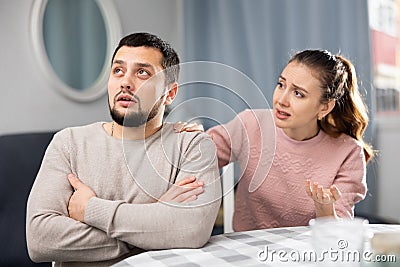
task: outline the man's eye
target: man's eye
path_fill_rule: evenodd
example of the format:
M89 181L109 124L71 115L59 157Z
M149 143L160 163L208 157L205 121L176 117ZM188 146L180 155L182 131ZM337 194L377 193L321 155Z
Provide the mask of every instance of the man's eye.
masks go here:
M115 74L118 74L122 72L123 71L119 68L115 68L114 71Z
M139 75L142 76L149 76L150 75L146 70L142 69L141 68L138 72Z
M280 89L281 88L283 87L283 84L280 82L278 82L277 85Z

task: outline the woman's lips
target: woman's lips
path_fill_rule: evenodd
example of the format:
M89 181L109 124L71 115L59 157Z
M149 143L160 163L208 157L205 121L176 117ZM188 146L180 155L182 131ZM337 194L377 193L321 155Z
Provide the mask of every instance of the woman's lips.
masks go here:
M277 109L275 113L276 118L281 119L286 119L290 117L291 115L288 113L284 111Z

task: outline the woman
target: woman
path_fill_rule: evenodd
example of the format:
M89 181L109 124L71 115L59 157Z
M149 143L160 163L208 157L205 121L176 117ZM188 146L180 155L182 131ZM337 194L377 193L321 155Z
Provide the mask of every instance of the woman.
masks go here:
M265 228L307 225L310 219L323 216L344 217L353 218L355 204L364 198L367 190L366 183L366 163L373 155L371 147L363 141L363 135L368 123L367 111L359 91L354 67L350 61L340 55L334 55L324 50L305 50L294 55L290 60L280 76L273 97L273 110L247 110L240 113L229 123L211 128L207 131L212 136L217 148L220 168L233 161L238 161L242 172L237 188L233 226L235 231L242 231ZM275 130L275 154L264 153L260 146L261 142L268 143L271 137L260 134L260 129L269 132ZM262 173L262 183L254 190L250 190L252 181L258 173ZM270 169L262 170L263 163L273 159ZM183 130L193 130L187 125ZM243 151L250 151L246 156Z

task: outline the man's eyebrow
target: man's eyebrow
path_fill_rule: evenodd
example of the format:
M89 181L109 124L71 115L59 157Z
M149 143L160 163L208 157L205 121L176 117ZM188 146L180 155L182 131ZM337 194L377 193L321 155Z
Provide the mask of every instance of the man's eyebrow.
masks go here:
M286 78L285 78L281 75L278 77L286 81Z
M154 66L148 63L143 63L139 62L134 64L138 67L149 68L150 68L154 71L155 70Z
M155 69L153 65L149 63L137 62L133 64L136 66L134 67L145 68L149 68L154 71L155 71ZM121 65L125 66L128 64L125 61L117 59L115 59L113 63L113 65Z
M122 65L126 65L125 61L116 59L113 61L113 66L115 64Z

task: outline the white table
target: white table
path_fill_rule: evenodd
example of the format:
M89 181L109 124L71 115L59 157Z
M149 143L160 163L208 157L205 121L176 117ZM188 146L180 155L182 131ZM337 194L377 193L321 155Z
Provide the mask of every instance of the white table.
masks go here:
M323 264L318 265L318 261L311 259L309 255L314 251L311 242L311 232L310 227L299 227L279 228L241 232L237 232L213 236L203 248L195 249L171 249L167 250L151 251L130 257L112 266L115 267L144 266L173 266L178 267L183 266L187 267L216 266L306 266L328 266ZM372 233L393 231L400 232L400 225L371 224L368 227ZM342 263L337 263L332 266L350 266L350 264ZM362 266L370 266L372 263L362 263ZM400 258L396 258L397 263L400 267ZM368 246L364 252L369 250Z

